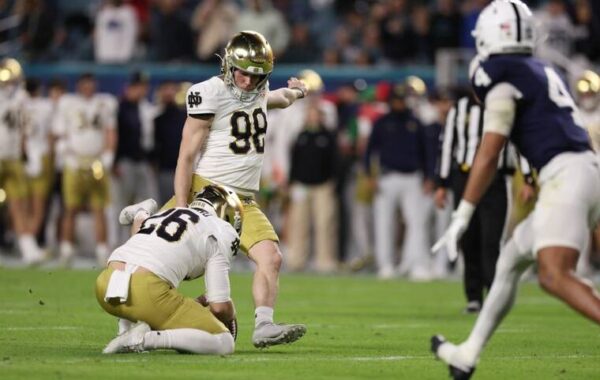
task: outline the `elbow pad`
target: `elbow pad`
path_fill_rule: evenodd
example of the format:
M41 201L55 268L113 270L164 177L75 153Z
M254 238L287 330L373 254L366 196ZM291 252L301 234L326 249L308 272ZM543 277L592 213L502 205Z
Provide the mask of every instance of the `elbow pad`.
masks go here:
M490 90L487 95L485 101L484 132L493 132L508 137L512 129L516 111L516 99L522 98L522 93L510 83L499 83Z
M483 131L496 133L508 137L512 129L515 116L516 105L514 100L503 99L501 100L494 100L490 102L486 102L486 106Z

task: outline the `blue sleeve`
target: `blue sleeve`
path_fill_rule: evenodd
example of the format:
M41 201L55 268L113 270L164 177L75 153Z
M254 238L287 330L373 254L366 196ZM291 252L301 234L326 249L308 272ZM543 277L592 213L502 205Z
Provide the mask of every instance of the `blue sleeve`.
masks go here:
M505 72L504 67L501 62L492 59L485 60L487 61L480 62L471 79L472 87L477 97L482 103L484 102L488 92L498 83L506 81L504 73Z

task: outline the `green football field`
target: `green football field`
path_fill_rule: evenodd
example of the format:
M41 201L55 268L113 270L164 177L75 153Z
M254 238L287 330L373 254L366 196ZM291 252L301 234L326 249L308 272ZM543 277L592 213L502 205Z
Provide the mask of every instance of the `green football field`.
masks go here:
M451 341L465 338L475 318L461 314L463 303L460 282L409 283L401 280L382 282L372 277L283 275L280 282L280 296L275 315L278 321L306 323L308 334L295 344L256 350L250 342L253 320L253 307L250 293L251 273L233 274L232 283L240 327L235 355L227 357L207 357L177 354L167 351L140 354L102 355L101 350L116 332L116 321L100 309L95 300L93 289L96 271L65 271L50 269L0 269L0 379L256 379L445 379L447 369L429 353L429 338L434 333L443 332ZM533 283L522 284L516 306L492 340L484 354L473 378L480 379L600 379L600 329L545 294ZM191 296L202 294L203 282L197 280L183 285L182 291Z

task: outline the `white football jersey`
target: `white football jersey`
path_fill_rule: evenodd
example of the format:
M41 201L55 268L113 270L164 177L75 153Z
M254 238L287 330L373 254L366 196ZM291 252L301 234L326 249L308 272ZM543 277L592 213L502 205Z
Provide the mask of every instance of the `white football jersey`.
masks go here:
M25 128L23 114L23 108L28 100L28 95L25 90L20 87L9 93L5 91L0 91L0 159L7 160L17 160L21 159L22 153L22 145Z
M35 97L26 102L24 107L25 121L27 133L27 154L39 156L47 154L50 149L50 144L49 137L52 127L52 123L54 108L51 100L47 98Z
M143 223L138 233L132 236L128 241L113 252L108 261L122 261L127 263L144 267L176 287L184 280L189 280L202 276L209 265L210 260L217 256L224 257L229 265L232 256L236 253L239 246L239 238L234 228L228 223L204 210L185 208L172 208L149 217ZM209 294L211 289L206 289Z
M267 102L268 84L265 91L252 102L242 102L233 96L221 78L213 77L206 81L195 84L187 92L187 111L190 116L202 114L213 114L214 117L207 140L196 165L194 172L199 175L220 184L227 185L237 190L258 191L259 185L267 127Z
M116 123L117 100L110 94L96 94L88 99L76 94L66 94L60 98L56 117L54 121L53 130L55 134L64 138L65 146L65 164L70 167L76 168L80 159L87 159L98 158L105 149L105 134L107 129L115 129Z
M580 113L581 119L590 136L593 146L596 152L600 154L600 107L590 112L584 110L580 108Z

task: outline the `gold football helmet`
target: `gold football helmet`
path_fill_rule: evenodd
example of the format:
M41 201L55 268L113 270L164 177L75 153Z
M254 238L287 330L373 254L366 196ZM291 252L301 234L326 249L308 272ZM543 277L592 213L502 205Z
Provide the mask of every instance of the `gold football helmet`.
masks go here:
M11 91L21 84L24 78L22 67L18 61L12 58L5 58L0 61L0 87L7 90L7 91Z
M410 95L423 96L427 93L427 87L425 83L422 79L417 76L410 75L405 80L405 84Z
M204 209L210 212L214 211L217 216L231 224L239 235L241 236L243 219L243 205L236 193L228 187L221 185L213 184L205 187L199 192L196 193L192 201L189 205L190 208Z
M600 76L596 73L586 69L577 80L575 86L579 106L587 110L591 110L595 108L600 101Z
M252 31L242 31L233 36L226 46L221 69L226 84L238 99L245 102L250 102L263 92L274 65L274 56L270 44L260 33ZM255 89L251 91L246 91L242 90L236 86L233 74L234 68L244 72L260 76L260 79Z
M314 71L309 69L305 69L298 73L298 79L304 82L306 86L309 93L317 93L321 92L324 88L324 84L321 77L318 73Z

